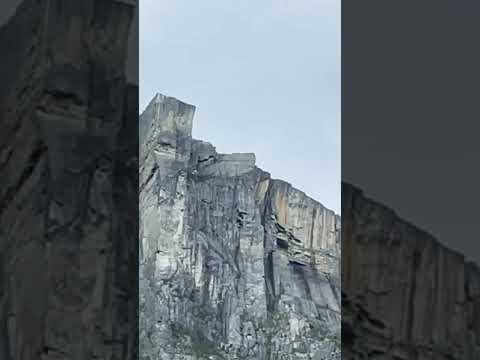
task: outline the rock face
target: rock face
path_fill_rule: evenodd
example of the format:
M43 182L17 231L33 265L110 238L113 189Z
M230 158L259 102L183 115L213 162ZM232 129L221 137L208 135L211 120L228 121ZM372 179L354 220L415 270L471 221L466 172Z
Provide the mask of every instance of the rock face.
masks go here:
M8 25L0 29L1 58L0 117L0 321L0 359L37 360L133 359L137 352L137 292L138 212L138 142L136 137L138 118L138 88L127 86L124 74L127 40L134 7L123 2L108 0L27 0L20 6Z
M431 236L399 218L390 209L364 197L361 191L344 183L342 190L342 357L346 359L387 359L398 360L422 359L476 360L480 358L480 269L476 265L466 262L463 256L444 247Z
M172 98L156 95L140 118L140 359L339 359L340 318L339 245L340 217L286 182L272 179L269 174L256 167L254 154L218 154L213 145L192 138L192 125L195 108Z

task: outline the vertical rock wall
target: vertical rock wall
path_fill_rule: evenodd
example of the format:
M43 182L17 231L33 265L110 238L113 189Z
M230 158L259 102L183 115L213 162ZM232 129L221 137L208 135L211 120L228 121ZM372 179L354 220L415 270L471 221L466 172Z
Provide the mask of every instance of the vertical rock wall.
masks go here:
M339 247L339 217L287 183L271 179L269 174L256 167L254 154L218 154L211 144L191 138L194 107L158 94L142 114L140 120L140 220L140 351L142 359L339 359L340 314Z
M136 207L131 205L138 202L137 159L137 141L126 141L137 127L138 101L136 88L128 88L124 76L127 42L133 7L122 2L111 0L27 0L20 6L8 25L0 29L1 58L0 117L0 313L0 358L16 360L91 359L132 359L136 352L137 306L135 292L136 261L138 228Z
M342 187L342 252L342 356L347 359L381 359L404 360L428 359L471 360L480 359L480 276L478 266L465 261L463 256L443 246L427 233L402 220L391 210L363 196L360 190L345 184Z

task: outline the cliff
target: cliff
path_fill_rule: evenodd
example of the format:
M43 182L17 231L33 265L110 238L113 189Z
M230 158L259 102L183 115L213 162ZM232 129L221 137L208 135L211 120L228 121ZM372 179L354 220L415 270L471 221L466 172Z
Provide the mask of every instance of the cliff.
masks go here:
M127 85L124 74L128 35L134 8L124 2L111 0L25 0L8 24L0 29L0 76L2 83L0 90L0 301L0 359L37 360L133 359L137 355L137 276L138 203L137 156L138 89Z
M218 154L213 145L192 138L192 125L195 108L170 97L157 94L140 117L140 351L142 359L340 359L340 245L339 241L340 217L286 182L270 178L269 174L255 166L255 154Z
M342 357L349 359L383 359L408 360L412 359L459 360L480 360L480 270L478 266L465 261L464 256L446 248L429 234L402 220L392 210L365 197L360 190L347 184L342 184Z

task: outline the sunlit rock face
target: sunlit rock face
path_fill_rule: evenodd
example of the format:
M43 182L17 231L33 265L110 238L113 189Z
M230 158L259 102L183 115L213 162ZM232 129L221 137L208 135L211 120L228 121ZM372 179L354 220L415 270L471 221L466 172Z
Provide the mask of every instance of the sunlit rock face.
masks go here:
M346 359L379 359L408 360L412 359L469 360L480 360L480 271L477 265L466 262L464 256L443 246L429 234L404 221L388 208L365 197L359 189L343 184L342 192L342 357Z
M141 359L339 359L340 317L339 243L340 217L286 182L272 179L268 173L256 167L254 154L218 154L213 145L192 138L192 125L195 108L172 98L156 95L140 117L140 352Z

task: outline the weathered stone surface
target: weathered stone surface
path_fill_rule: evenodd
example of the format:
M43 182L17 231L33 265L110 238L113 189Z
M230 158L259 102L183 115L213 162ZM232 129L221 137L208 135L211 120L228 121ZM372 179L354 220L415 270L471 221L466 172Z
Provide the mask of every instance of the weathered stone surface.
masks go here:
M480 271L477 265L466 262L463 256L443 246L429 234L402 220L391 210L363 196L361 191L344 183L342 190L342 357L349 359L428 359L473 360L480 359L480 291Z
M1 58L0 117L0 306L0 359L37 360L131 359L136 354L137 332L136 271L138 229L136 204L138 200L138 140L130 141L132 132L137 130L138 108L137 88L127 88L124 75L126 47L133 10L132 6L111 0L27 0L20 6L8 25L0 29Z
M340 217L286 182L272 179L269 174L256 167L254 154L218 154L212 144L192 139L191 132L195 108L175 99L157 95L140 117L141 138L140 183L140 352L142 359L339 359L340 314L339 245Z

